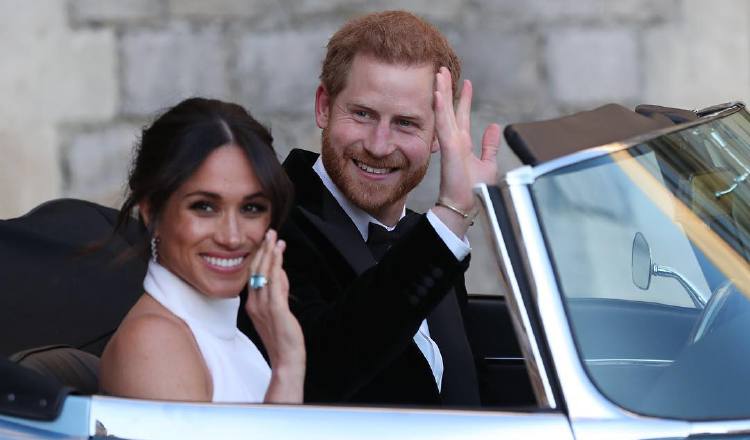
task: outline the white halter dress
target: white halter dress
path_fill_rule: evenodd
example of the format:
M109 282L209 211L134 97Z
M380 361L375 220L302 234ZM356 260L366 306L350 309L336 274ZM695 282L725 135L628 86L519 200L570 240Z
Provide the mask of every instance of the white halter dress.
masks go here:
M240 301L239 297L224 299L211 298L201 293L171 272L152 260L149 264L148 271L143 284L146 292L187 324L192 332L211 375L213 388L212 402L262 402L270 381L271 371L267 363L255 345L235 327Z

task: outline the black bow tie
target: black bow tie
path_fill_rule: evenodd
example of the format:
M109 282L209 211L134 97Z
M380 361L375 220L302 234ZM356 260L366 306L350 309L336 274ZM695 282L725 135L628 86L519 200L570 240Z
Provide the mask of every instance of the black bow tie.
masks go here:
M368 234L367 245L376 261L379 261L382 257L395 242L401 238L402 232L400 229L401 223L400 223L391 231L380 225L373 223L369 223L368 228Z

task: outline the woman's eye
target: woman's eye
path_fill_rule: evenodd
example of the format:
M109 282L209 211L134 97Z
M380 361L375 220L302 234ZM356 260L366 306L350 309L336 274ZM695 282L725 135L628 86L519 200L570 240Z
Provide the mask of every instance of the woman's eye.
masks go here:
M215 211L213 206L209 203L204 201L199 201L191 204L190 207L191 210L202 212L213 212Z
M245 205L244 204L243 211L250 214L258 214L266 212L268 209L266 205L258 203L249 203Z

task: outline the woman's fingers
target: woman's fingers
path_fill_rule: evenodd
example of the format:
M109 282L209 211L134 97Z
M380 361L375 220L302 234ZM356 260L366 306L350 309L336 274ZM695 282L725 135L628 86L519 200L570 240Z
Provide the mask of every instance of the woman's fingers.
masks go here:
M304 370L304 361L305 357L304 340L299 324L289 309L288 298L289 285L283 266L283 253L287 244L282 240L277 240L275 231L270 231L258 252L260 256L254 270L267 278L269 284L259 289L251 289L247 302L248 307L247 311L269 355L272 369L281 365L299 367Z
M283 254L286 245L283 240L278 240L275 245L273 251L273 259L269 274L272 291L271 290L272 300L279 300L282 304L286 305L288 294L288 283L286 279L286 275L282 267L283 263Z
M250 276L256 275L265 276L267 283L270 280L268 272L272 252L275 244L276 231L270 230L266 232L263 240L259 243L250 265ZM248 289L248 298L246 304L246 310L249 314L257 316L264 304L268 302L268 286L256 289L250 285Z

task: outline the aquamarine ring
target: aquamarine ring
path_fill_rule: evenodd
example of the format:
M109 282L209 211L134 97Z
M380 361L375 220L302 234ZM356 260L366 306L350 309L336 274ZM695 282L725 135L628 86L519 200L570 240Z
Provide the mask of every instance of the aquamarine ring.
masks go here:
M251 275L249 282L250 287L256 290L260 289L267 285L268 281L264 275L256 273Z

